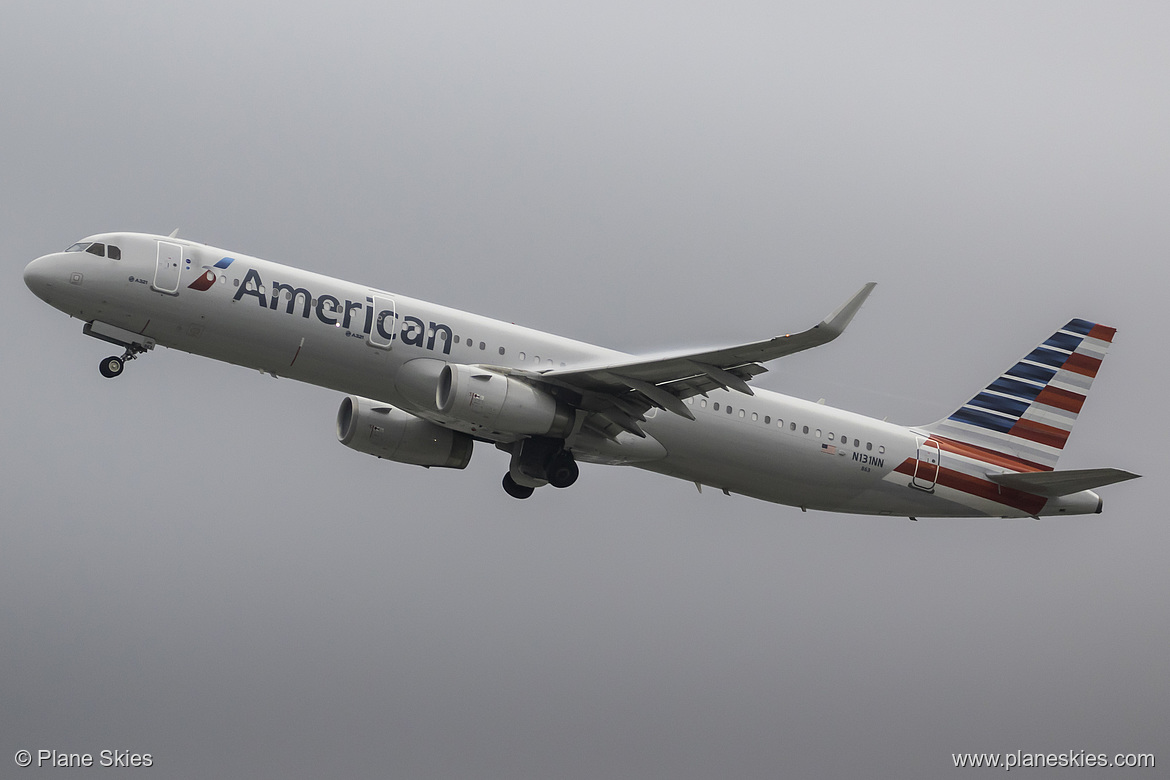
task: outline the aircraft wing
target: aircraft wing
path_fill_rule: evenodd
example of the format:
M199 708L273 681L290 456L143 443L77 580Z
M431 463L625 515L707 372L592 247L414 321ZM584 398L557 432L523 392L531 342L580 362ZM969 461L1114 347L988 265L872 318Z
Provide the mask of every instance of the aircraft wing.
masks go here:
M694 420L693 414L681 400L716 389L729 389L753 395L747 380L768 370L761 363L831 342L843 332L877 283L870 282L818 325L802 332L731 347L590 366L541 372L532 378L582 395L581 408L593 413L590 422L608 436L615 436L621 429L644 437L637 423L645 420L644 413L653 406Z

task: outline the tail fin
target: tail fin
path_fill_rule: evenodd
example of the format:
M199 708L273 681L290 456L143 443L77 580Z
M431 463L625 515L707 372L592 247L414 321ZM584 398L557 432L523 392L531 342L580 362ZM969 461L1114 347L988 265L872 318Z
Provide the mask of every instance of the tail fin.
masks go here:
M1001 454L1018 463L1018 471L1053 470L1056 464L1116 330L1079 319L1073 319L950 416L924 427L930 434Z

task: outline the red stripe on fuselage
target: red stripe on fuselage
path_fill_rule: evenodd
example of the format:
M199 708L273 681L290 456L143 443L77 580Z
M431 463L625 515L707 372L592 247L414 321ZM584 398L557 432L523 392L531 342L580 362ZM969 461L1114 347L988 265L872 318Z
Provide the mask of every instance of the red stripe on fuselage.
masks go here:
M944 467L940 468L936 484L941 486L1007 506L1030 515L1036 515L1043 509L1047 502L1046 498L1003 486L975 476ZM894 470L913 478L917 461L913 458L908 458Z

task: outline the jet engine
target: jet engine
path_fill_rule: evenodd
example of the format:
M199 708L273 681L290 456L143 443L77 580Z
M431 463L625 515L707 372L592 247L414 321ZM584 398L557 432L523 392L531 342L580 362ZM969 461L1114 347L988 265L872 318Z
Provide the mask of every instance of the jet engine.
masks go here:
M574 421L574 411L547 392L519 379L491 370L469 365L448 363L441 369L434 400L440 413L493 430L517 434L565 438L571 433Z
M474 440L466 434L448 429L383 403L355 396L346 396L341 403L337 417L337 436L341 443L360 452L403 463L461 469L467 467L473 451Z

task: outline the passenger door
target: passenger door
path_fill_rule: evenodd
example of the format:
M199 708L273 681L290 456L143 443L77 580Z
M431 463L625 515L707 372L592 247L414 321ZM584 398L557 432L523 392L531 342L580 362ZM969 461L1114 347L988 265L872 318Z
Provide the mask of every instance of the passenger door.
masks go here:
M156 270L151 288L159 292L171 295L177 295L180 282L181 268L183 260L183 246L165 241L158 241Z

